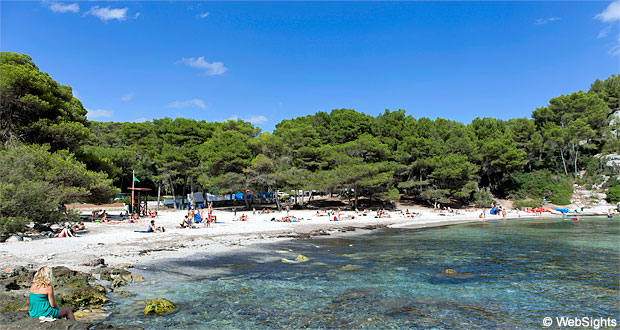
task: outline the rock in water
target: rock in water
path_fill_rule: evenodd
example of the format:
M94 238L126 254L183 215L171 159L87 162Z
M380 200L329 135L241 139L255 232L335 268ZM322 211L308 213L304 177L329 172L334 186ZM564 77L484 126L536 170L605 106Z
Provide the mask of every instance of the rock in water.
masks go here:
M157 298L147 302L144 309L144 315L153 314L162 314L167 313L173 311L177 309L176 305L170 301L164 298Z
M310 260L309 258L303 255L299 254L296 259L299 262L305 262Z
M364 267L360 265L356 265L348 264L340 268L345 271L350 271L357 270L362 268Z
M102 309L82 309L84 310L79 310L75 312L74 313L75 319L84 322L96 322L105 320L108 316L110 314L106 311Z

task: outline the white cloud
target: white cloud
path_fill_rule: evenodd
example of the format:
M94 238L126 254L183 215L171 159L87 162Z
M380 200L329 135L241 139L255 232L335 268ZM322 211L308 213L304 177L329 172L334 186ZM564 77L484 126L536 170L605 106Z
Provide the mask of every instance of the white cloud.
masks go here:
M133 92L126 94L121 97L121 99L122 101L127 102L131 100L133 98L134 94Z
M87 114L87 118L89 119L98 118L109 118L113 116L113 112L108 110L98 109L96 110L88 110Z
M203 56L196 58L183 58L179 61L191 67L202 69L204 69L206 74L211 75L221 75L228 70L222 62L206 62L204 57Z
M80 96L78 92L76 91L78 90L72 89L72 93L73 97L77 98L75 99L80 99Z
M595 18L600 20L604 22L607 22L620 21L620 0L617 0L608 5L608 7L602 12L596 15Z
M142 13L138 12L134 15L134 19L137 19L141 14Z
M145 117L141 117L134 120L135 123L142 123L150 120Z
M548 24L546 23L557 21L561 19L558 17L549 17L551 18L541 19L537 19L534 23L534 24L539 25Z
M175 101L170 103L166 105L166 107L173 108L189 107L193 107L206 108L205 102L199 99L191 99L193 100L181 101Z
M127 7L123 8L115 8L105 7L93 6L87 13L95 16L99 18L104 21L112 20L115 19L119 21L125 20L127 13L128 9Z
M265 116L259 115L254 115L249 117L245 120L253 124L264 123L262 122L267 122L268 120Z
M617 44L609 50L609 53L612 55L616 56L620 55L620 34L617 38Z
M204 12L197 15L197 17L201 19L203 19L209 16L210 14L210 12Z
M67 4L62 3L58 2L50 2L52 3L48 3L48 7L51 11L59 13L65 13L69 12L74 13L78 13L79 11L79 6L77 3Z
M597 37L598 39L603 38L607 36L611 30L612 26L611 25L607 26L607 27L600 31Z
M268 120L265 116L259 115L252 115L248 117L241 118L237 115L233 115L226 120L232 120L234 121L241 120L252 123L253 124L257 124L267 122Z

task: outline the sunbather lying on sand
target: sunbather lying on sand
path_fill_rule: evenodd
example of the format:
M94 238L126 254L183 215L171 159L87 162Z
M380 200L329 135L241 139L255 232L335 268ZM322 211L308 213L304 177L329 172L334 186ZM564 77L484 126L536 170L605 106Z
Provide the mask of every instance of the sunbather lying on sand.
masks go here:
M375 218L391 218L391 215L385 211L383 210L377 210L377 212Z
M271 221L282 222L298 222L302 219L295 218L297 217L291 215L287 216L283 216L280 220L275 219L277 218L272 218Z
M52 232L51 231L47 233L47 236L51 238L57 238L74 237L76 236L75 232L70 228L63 228L63 229L56 233Z

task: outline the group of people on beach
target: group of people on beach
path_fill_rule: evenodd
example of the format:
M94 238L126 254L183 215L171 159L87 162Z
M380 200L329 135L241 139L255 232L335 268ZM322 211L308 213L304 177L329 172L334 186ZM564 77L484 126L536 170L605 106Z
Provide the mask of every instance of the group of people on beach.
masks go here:
M204 224L204 226L208 228L211 227L211 223L216 221L216 217L213 213L213 208L212 203L209 203L206 210L206 217L204 208L197 209L190 207L188 211L183 220L177 228L196 228L196 224Z
M49 230L46 234L47 237L54 238L60 238L75 237L77 236L79 231L85 230L85 226L83 222L79 222L79 223L68 226L63 227L56 230Z

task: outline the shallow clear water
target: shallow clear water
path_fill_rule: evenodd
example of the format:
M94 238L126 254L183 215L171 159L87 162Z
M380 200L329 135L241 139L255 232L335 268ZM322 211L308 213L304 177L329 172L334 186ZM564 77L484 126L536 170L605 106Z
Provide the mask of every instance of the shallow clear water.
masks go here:
M388 229L366 235L287 242L262 246L261 251L154 264L144 272L147 282L126 287L136 296L125 298L112 295L110 324L141 324L147 328L204 329L319 328L372 329L420 328L453 329L503 328L508 329L541 328L543 317L610 317L620 320L620 223L617 219L587 218L579 222L559 220L528 220L494 221L420 230ZM163 296L181 306L178 311L164 316L143 316L144 300ZM309 257L310 261L302 263L283 263L280 258L295 259L298 253ZM456 274L446 274L445 269L454 269Z

